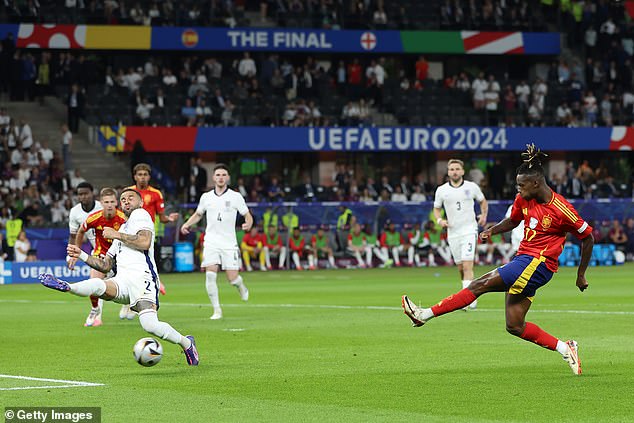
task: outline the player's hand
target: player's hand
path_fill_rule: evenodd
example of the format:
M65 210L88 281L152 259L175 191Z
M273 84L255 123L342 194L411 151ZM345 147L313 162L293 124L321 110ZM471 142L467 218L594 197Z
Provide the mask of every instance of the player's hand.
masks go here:
M81 252L81 249L77 246L73 244L69 244L68 246L67 244L67 252L68 258L77 260Z
M577 277L576 284L580 291L584 292L583 291L588 288L589 285L584 275L578 275Z
M190 232L189 227L184 224L181 227L180 232L184 235L188 235Z
M168 218L169 222L173 222L179 219L179 213L176 212L168 214Z
M447 228L449 225L447 220L446 219L442 219L437 223L443 228Z
M116 239L116 237L118 233L114 228L109 227L105 227L103 230L103 236L107 239Z
M479 225L483 227L486 226L487 220L487 216L485 215L481 214L477 216L478 222Z
M249 231L251 229L251 225L245 222L241 226L242 230L247 231Z
M487 229L483 231L479 234L481 240L486 240L490 238L491 234L491 229Z
M67 255L66 258L67 265L68 269L73 270L78 259L76 257L72 257L69 255Z

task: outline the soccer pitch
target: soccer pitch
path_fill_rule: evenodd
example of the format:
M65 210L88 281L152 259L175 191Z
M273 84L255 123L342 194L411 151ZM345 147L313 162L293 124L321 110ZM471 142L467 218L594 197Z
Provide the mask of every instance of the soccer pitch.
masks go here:
M456 268L361 270L323 270L312 272L262 272L242 274L250 290L250 303L243 303L221 273L219 283L225 319L210 321L211 308L204 288L204 274L163 274L169 295L162 297L159 316L184 334L195 335L201 359L198 367L188 367L179 347L162 340L165 355L157 367L143 368L134 361L131 351L136 340L147 335L137 321L119 321L117 304L105 303L103 327L83 328L90 301L34 285L0 285L0 319L3 339L0 343L0 406L102 407L102 422L158 421L163 422L322 421L517 422L634 422L634 336L634 288L632 284L633 264L618 267L588 268L589 289L582 294L575 286L576 269L563 268L545 288L540 289L527 318L555 336L578 341L584 375L576 377L559 355L505 333L502 293L481 296L477 312L455 312L432 321L422 328L413 328L400 307L400 296L405 293L427 306L460 289ZM10 378L6 376L53 379L59 382ZM66 381L96 384L60 387ZM476 274L489 270L478 267Z

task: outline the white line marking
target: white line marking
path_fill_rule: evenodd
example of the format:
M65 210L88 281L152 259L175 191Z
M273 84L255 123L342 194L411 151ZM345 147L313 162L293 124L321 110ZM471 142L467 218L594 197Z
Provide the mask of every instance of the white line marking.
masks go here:
M0 391L14 390L37 389L50 389L61 388L84 387L105 386L105 384L80 381L61 380L57 379L42 378L30 377L26 376L12 375L0 374L0 378L14 379L35 381L39 381L60 383L64 385L31 386L21 387L0 388Z
M242 307L265 308L306 308L329 309L371 310L386 310L399 311L403 308L395 306L363 306L312 304L256 304L250 303L248 304L223 304L222 307ZM620 315L634 315L634 311L612 311L590 310L542 309L531 309L530 313L551 313L574 314ZM64 304L71 303L68 301L42 301L20 300L0 300L0 303L19 303ZM181 303L161 302L162 306L201 307L211 307L210 303ZM479 308L470 312L499 312L503 310L502 308L493 308L489 309ZM612 306L631 306L631 304L624 305L614 304L609 304Z
M234 332L242 332L246 330L243 328L225 328L227 329L222 329L223 331Z

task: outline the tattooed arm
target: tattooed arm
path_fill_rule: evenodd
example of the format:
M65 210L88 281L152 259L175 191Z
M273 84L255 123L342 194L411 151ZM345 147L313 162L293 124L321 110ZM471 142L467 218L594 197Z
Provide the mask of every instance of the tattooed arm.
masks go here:
M114 259L107 255L105 257L91 256L84 252L76 245L69 244L67 247L67 252L68 256L75 260L80 259L84 261L88 265L94 269L99 271L105 274L109 272L112 268L114 264Z
M149 230L140 230L135 234L127 234L117 231L112 228L106 227L103 232L104 237L110 239L117 239L124 243L129 247L134 248L138 250L149 250L153 237L153 233Z

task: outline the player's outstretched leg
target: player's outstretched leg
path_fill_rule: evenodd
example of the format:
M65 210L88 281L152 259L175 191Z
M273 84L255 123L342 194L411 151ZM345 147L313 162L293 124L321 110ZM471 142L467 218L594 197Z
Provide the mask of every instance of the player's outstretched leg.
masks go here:
M568 363L574 375L581 375L582 371L581 364L578 353L578 345L576 341L572 340L565 341L565 344L568 350L562 354L563 359Z
M41 284L48 288L57 290L62 292L66 292L70 291L70 284L67 282L56 278L50 274L40 274L39 279Z
M171 343L180 345L185 353L188 365L197 366L199 362L198 354L193 336L183 336L169 324L165 322L159 321L156 310L147 308L139 312L139 321L142 327L145 331Z
M457 310L461 309L472 303L476 299L476 295L470 290L465 288L457 293L446 298L430 308L424 308L415 306L413 302L405 294L402 298L402 305L404 312L412 321L414 327L419 327L423 325L429 320L435 317Z
M51 289L54 289L63 292L69 292L75 295L83 297L96 296L100 296L104 294L106 290L106 284L104 280L99 278L93 278L74 283L69 283L57 278L50 274L41 274L39 277L41 284Z

